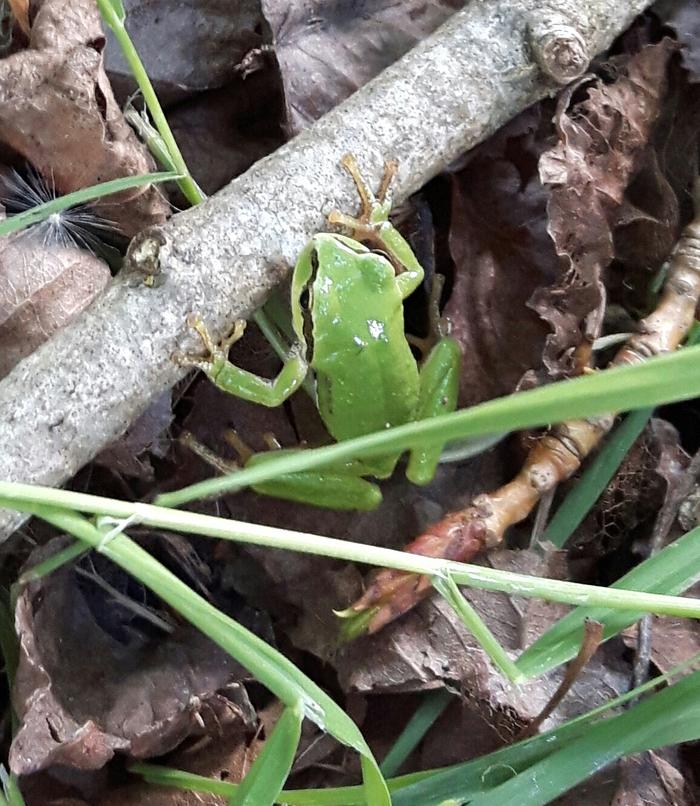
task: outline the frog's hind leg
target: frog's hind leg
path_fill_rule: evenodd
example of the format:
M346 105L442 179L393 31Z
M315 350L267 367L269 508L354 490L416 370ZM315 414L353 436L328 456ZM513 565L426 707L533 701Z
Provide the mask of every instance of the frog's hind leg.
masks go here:
M443 338L433 348L420 370L420 383L419 400L415 419L419 420L441 415L455 410L457 402L461 353L457 342L451 338ZM433 478L444 446L440 443L431 443L411 450L406 474L411 482L421 485L429 483Z

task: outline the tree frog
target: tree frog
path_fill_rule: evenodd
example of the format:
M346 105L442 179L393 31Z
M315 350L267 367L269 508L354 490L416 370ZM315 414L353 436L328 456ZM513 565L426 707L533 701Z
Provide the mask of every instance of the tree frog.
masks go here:
M362 204L357 219L334 211L328 217L329 223L345 228L349 235L321 233L310 239L295 265L291 285L292 324L297 341L275 380L267 380L233 365L228 359L229 346L242 335L245 323L237 322L231 335L217 346L200 320L190 319L208 353L207 358L180 357L180 363L200 367L220 389L245 399L271 407L281 405L313 373L317 406L326 429L335 440L344 440L450 411L456 407L460 354L456 340L445 336L436 343L419 368L404 331L403 301L420 285L425 274L410 247L388 219L391 207L390 185L397 168L395 161L386 163L378 194L373 194L359 172L355 159L348 154L341 163L355 182ZM253 486L259 493L335 509L372 509L382 501L379 488L365 477L385 478L392 474L400 456L392 454L284 476ZM411 450L406 474L413 483L426 484L433 478L442 446L431 444ZM247 464L261 462L280 454L276 451L254 454Z

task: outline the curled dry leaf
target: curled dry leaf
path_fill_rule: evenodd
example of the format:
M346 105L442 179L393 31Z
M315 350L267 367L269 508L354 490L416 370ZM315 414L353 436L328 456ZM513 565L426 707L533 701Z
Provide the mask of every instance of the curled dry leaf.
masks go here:
M57 244L44 244L41 239L29 232L10 238L0 239L0 378L8 373L16 363L35 349L86 307L107 284L111 276L106 264L86 251Z
M0 60L0 140L25 158L45 176L52 179L59 193L66 193L115 178L146 173L154 169L153 161L124 119L115 101L102 64L103 35L95 0L43 0L33 20L29 48ZM158 187L147 186L130 190L95 205L129 237L150 224L162 223L170 210Z
M221 87L234 77L238 65L249 51L261 45L263 20L259 0L244 0L233 3L228 0L187 0L174 4L168 0L124 0L127 30L162 101L166 101L188 93ZM128 95L136 89L135 80L111 32L107 32L106 68L119 94Z
M87 557L81 565L83 574L65 566L44 579L29 584L17 601L15 624L20 643L20 659L12 697L21 725L10 750L10 768L20 776L58 765L87 769L101 768L117 751L139 759L167 753L192 733L219 731L228 723L254 726L254 714L239 680L245 675L241 667L200 632L188 626L176 625L167 633L152 620L158 615L143 589L111 564ZM67 543L62 539L56 539L36 551L29 560L33 565ZM124 598L130 598L136 605L124 606ZM180 552L175 540L175 557Z
M563 280L534 294L529 303L555 331L548 338L543 360L553 374L572 370L572 352L583 342L589 342L599 334L604 304L603 273L614 257L612 227L623 203L627 187L643 162L666 88L667 63L676 45L667 38L659 43L643 47L638 53L614 61L615 79L611 84L598 79L586 91L586 99L568 107L584 80L561 94L555 121L559 142L540 157L539 168L541 180L551 191L548 207L548 229L565 271Z
M392 0L338 0L332 3L311 0L263 0L262 8L271 29L273 45L284 83L289 131L293 134L312 123L412 48L415 44L434 30L465 3L460 0L405 0L399 4Z

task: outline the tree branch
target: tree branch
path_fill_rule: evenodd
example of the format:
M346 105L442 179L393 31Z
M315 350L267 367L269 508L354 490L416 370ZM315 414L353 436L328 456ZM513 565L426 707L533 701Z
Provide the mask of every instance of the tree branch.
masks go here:
M21 363L0 384L0 479L55 485L62 483L124 431L151 400L183 375L170 358L188 337L184 319L192 311L202 314L215 335L223 333L236 318L245 317L258 307L312 234L325 228L324 216L333 208L353 209L353 189L338 165L341 155L352 152L376 175L387 157L400 161L396 192L399 201L418 188L464 152L494 132L511 117L584 71L591 56L603 50L649 3L645 0L592 0L585 4L568 0L495 0L468 4L433 35L309 129L253 167L201 206L174 216L164 227L142 233L132 244L125 269L103 296L75 321ZM0 514L0 541L21 523L24 516L2 510ZM148 273L155 274L154 282L143 282Z

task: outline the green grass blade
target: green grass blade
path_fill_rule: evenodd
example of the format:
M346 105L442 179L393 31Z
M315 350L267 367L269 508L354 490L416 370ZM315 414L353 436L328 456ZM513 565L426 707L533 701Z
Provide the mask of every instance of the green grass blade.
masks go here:
M448 574L446 578L433 577L433 585L449 604L474 636L494 664L504 676L514 683L519 683L526 679L523 674L470 603L463 596L452 576Z
M695 346L650 359L642 364L609 369L590 375L514 394L452 413L407 424L329 446L286 455L228 475L215 478L158 497L155 502L164 506L178 506L198 498L219 495L287 473L305 470L358 457L366 458L406 450L414 446L433 442L447 443L459 439L541 426L570 419L600 415L608 412L643 408L700 396L700 346Z
M209 516L194 512L166 508L57 489L0 481L0 505L34 514L41 508L50 506L62 511L83 511L153 527L296 551L383 567L389 567L430 576L452 576L456 583L483 589L583 606L600 607L700 619L700 601L696 599L596 586L528 575L462 563L311 534Z
M610 482L633 444L645 428L654 410L647 407L630 413L614 431L561 504L544 532L542 539L548 541L561 548L576 530Z
M604 445L579 479L557 511L544 533L543 539L552 543L558 547L562 547L576 530L616 473L627 453L643 430L653 413L652 407L631 412L606 440ZM700 342L700 323L696 320L691 328L685 343L686 347L696 345Z
M121 191L149 184L153 184L178 179L181 174L170 171L145 174L136 176L129 176L111 180L58 197L21 213L9 217L0 222L0 236L6 236L42 221L73 206L91 201Z
M142 62L125 27L125 11L121 0L97 0L97 4L103 20L110 28L122 50L125 59L140 89L149 112L169 154L169 163L175 167L178 173L176 182L191 205L195 205L207 198L191 176L170 128L157 96Z
M388 778L394 775L450 703L454 701L454 694L445 688L436 691L427 693L407 724L382 762L380 768L384 776Z
M517 803L521 806L539 806L546 804L622 756L674 744L700 739L700 672L695 672L679 682L643 701L626 712L594 725L583 735L489 792L471 799L472 806L501 806L505 803ZM460 792L457 798L462 798L465 794Z
M98 0L98 6L106 22L111 28L116 23L121 24L125 21L126 15L123 3L119 0Z
M300 703L294 706L289 706L284 710L262 750L229 802L229 806L272 806L277 800L292 766L301 735L301 730L304 712Z
M627 612L602 608L579 607L556 623L520 655L516 665L521 673L529 678L539 675L571 659L578 652L583 634L583 623L585 619L591 619L604 624L604 639L611 637L641 618L642 613ZM610 588L643 590L651 592L680 593L700 578L700 526L669 545L657 554L645 560L613 584Z
M32 513L87 543L150 589L238 661L286 705L294 707L301 703L306 717L344 744L360 753L367 796L376 806L390 806L389 794L375 759L357 726L332 698L303 673L287 658L261 639L215 608L124 534L116 534L109 540L91 523L76 513L38 505Z
M17 580L17 584L22 587L32 581L35 581L51 573L66 564L72 562L92 549L77 539L75 542L42 561L24 571Z
M394 798L394 806L434 806L457 798L460 793L474 793L484 792L523 771L582 736L603 716L611 710L654 690L674 677L689 670L700 661L699 654L680 664L666 674L661 675L554 729L493 752L480 758L449 767L413 773L388 780L387 784ZM149 764L136 764L131 767L132 771L143 776L150 783L201 792L230 796L234 793L236 785L176 770ZM279 796L289 806L367 806L361 787L342 787L337 789L309 790L284 790Z

